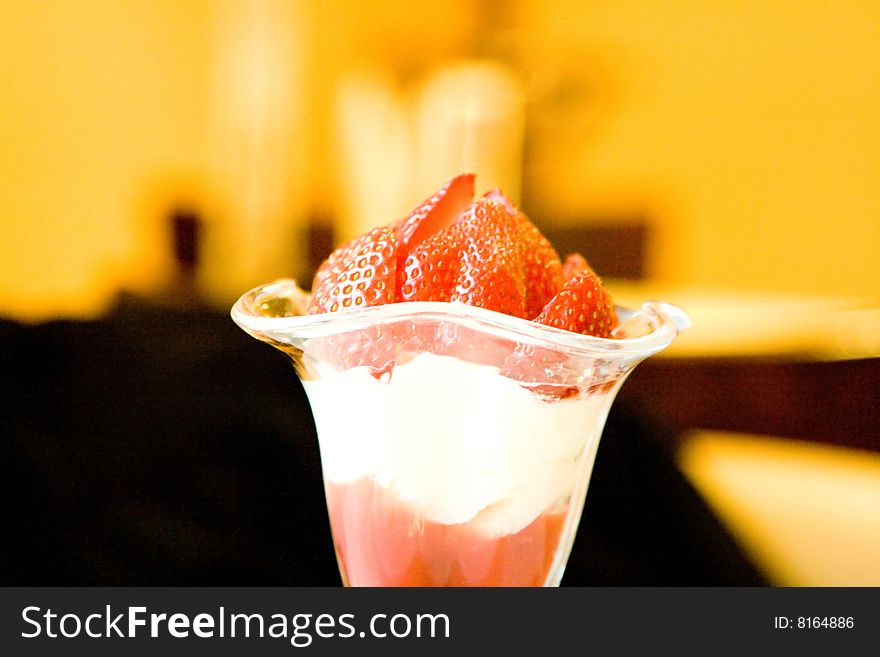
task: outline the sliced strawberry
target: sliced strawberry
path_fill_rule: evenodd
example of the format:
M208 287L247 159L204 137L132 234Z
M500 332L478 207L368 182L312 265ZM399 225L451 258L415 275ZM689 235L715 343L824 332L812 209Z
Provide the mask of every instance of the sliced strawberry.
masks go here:
M517 227L503 207L486 199L472 205L458 223L436 234L414 249L408 258L402 274L401 299L407 301L433 301L454 302L481 307L524 318L524 285L519 254L510 238ZM471 362L499 367L511 350L490 335L451 322L438 326L431 342L433 353L459 357Z
M456 289L450 300L488 309L521 318L526 318L526 284L524 276L524 261L522 251L517 240L520 229L517 217L510 214L505 206L490 199L482 199L471 206L459 222L449 230L456 234L462 249L462 257Z
M522 255L524 269L523 274L526 285L526 318L535 318L549 301L558 293L567 278L563 278L560 259L555 249L528 217L507 197L500 190L496 189L486 193L485 197L499 202L513 215L517 218L518 226L516 239Z
M560 351L528 345L519 345L504 361L500 369L501 374L517 381L541 398L547 401L555 401L581 395L602 394L611 390L618 379L616 372L598 375L595 360L585 357L571 357ZM593 378L589 382L584 379L587 371L593 371Z
M535 321L542 324L574 332L606 338L610 337L612 329L617 325L616 311L609 296L598 277L591 269L587 268L574 275L563 287L561 291L547 304Z
M328 363L340 371L359 366L367 366L374 377L378 378L393 369L400 354L406 352L417 351L423 343L418 342L420 337L411 322L400 322L396 324L381 326L374 326L342 333L311 339L309 350L314 360Z
M595 366L587 359L570 356L560 351L528 345L519 345L506 360L501 369L502 374L517 380L544 399L557 400L580 394L597 394L610 390L616 377L609 377L608 381L598 382L583 390L583 373ZM535 321L542 324L573 332L608 338L617 322L616 312L607 292L596 275L581 256L574 259L570 256L566 262L578 267L579 271L564 285L562 289L545 307Z
M320 266L314 276L311 287L312 291L320 289L327 278L338 276L345 264L342 259L347 252L344 248L337 248Z
M349 309L393 303L396 299L397 257L397 246L393 230L387 227L380 227L344 245L335 251L321 267L315 277L312 292L313 296L308 309L309 314L332 312Z
M398 277L399 285L399 297L401 301L449 301L456 289L463 253L463 248L457 235L448 230L443 230L416 247L410 252Z
M432 236L426 241L413 249L406 260L400 279L400 296L402 301L452 301L489 309L522 318L525 318L525 287L522 257L516 241L518 226L516 218L510 215L504 206L490 199L482 199L471 205L458 222Z
M461 216L472 202L474 197L474 174L462 174L452 179L433 195L424 201L407 216L396 224L395 230L398 240L398 256L401 268L412 249L425 241L430 237L455 223Z
M528 318L534 318L541 312L543 308L559 291L563 284L562 266L555 250L549 242L529 220L521 213L522 237L524 248L525 266L524 275L527 283L526 312Z

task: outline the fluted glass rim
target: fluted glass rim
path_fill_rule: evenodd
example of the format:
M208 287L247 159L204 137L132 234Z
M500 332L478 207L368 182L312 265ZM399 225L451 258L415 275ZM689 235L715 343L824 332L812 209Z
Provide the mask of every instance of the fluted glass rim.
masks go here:
M579 334L482 308L454 302L403 302L345 310L332 313L268 316L257 310L260 305L274 299L284 298L301 303L309 295L292 279L283 278L253 288L242 294L232 307L231 316L236 324L254 337L287 343L292 341L326 337L379 325L405 321L443 321L488 331L499 337L540 347L563 348L567 351L587 355L603 354L648 356L667 347L678 334L690 327L690 320L684 310L672 304L659 301L646 301L638 310L616 306L621 325L634 318L642 319L651 331L638 337L608 338Z

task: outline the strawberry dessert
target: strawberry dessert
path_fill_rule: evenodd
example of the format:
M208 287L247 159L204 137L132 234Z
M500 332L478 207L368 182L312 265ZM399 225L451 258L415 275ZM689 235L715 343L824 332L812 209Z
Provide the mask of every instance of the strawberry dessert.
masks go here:
M327 499L337 556L345 583L358 586L541 586L559 583L581 510L602 427L613 396L632 363L622 366L611 348L599 354L580 348L585 334L613 345L618 318L608 292L582 255L574 253L563 260L536 227L501 191L493 190L475 199L474 175L458 175L399 222L376 228L340 247L321 266L314 279L306 313L350 324L346 329L307 339L294 353L318 428Z

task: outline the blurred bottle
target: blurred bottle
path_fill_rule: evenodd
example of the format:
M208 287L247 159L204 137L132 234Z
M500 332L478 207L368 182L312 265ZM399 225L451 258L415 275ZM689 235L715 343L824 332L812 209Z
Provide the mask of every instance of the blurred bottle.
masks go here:
M391 68L379 66L351 74L342 79L338 88L336 121L342 193L338 209L337 241L348 239L379 225L399 218L451 177L466 171L477 173L479 190L501 187L513 200L518 200L522 183L523 147L525 124L525 94L521 81L510 68L497 61L478 59L445 61L409 89L398 89Z
M388 67L377 65L350 72L340 80L337 90L335 124L339 167L338 176L341 194L337 202L335 228L337 241L349 240L379 224L388 223L405 212L411 183L414 144L410 127L411 118L405 97L398 93L392 70Z
M525 93L522 82L512 69L496 60L464 60L443 65L426 79L420 92L416 109L416 140L415 189L429 192L442 182L461 172L470 171L478 174L478 190L500 187L514 201L519 201L522 182L523 150L525 123Z
M308 148L306 74L309 32L307 5L276 0L255 3L248 0L223 0L212 6L215 19L214 41L216 54L208 126L212 206L205 215L203 261L199 272L200 286L215 303L228 303L244 290L277 277L294 275L306 262L304 243L308 205Z

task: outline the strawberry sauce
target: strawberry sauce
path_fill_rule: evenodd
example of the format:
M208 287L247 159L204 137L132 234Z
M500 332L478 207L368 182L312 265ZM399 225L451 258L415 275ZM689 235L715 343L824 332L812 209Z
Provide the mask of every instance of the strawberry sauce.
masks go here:
M543 514L518 533L501 536L489 536L469 524L447 525L421 520L393 496L365 478L350 483L338 484L328 482L326 492L334 540L341 567L350 586L416 587L459 586L543 586L550 571L565 519L565 509Z

